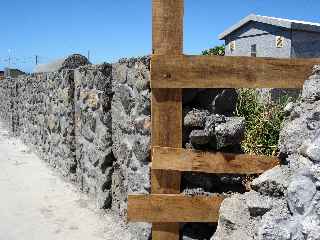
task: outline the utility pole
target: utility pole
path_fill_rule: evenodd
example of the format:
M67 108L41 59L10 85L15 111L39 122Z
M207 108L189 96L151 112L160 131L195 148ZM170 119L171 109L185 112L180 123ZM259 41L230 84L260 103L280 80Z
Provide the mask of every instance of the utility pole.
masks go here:
M9 54L8 59L8 68L12 67L11 66L11 49L8 49L8 56Z
M10 79L11 75L11 68L10 70L11 66L11 49L8 49L8 63L7 74L6 72L7 77L9 77Z

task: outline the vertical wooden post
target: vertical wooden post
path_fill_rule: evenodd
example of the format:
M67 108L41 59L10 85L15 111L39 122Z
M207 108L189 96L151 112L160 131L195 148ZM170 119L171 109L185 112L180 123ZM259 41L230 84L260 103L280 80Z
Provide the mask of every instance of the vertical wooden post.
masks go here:
M183 54L183 27L184 5L184 0L153 0L153 33L153 54L166 55Z
M152 146L175 147L182 147L182 89L152 89ZM153 54L160 55L178 55L183 53L183 26L184 4L184 0L153 0ZM175 194L180 192L181 173L172 171L154 170L151 177L152 193L165 194ZM158 223L154 223L152 233L153 240L179 240L179 223L162 224ZM151 81L157 81L157 79L151 79ZM152 72L152 64L151 69Z

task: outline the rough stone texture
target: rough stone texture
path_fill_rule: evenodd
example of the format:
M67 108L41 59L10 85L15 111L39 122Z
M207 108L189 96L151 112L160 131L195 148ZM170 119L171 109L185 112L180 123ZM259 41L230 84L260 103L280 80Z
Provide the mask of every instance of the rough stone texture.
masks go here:
M183 144L186 148L213 151L239 152L239 144L243 139L245 128L245 123L243 118L238 118L233 116L236 107L237 97L237 91L233 89L188 89L183 91L183 110L184 115ZM182 184L181 189L184 194L191 195L212 195L213 193L223 195L231 191L236 192L244 192L244 176L234 175L221 175L190 173L184 173L182 176ZM209 239L215 230L215 226L203 224L185 224L182 228L182 239L195 240Z
M189 107L185 107L184 111L185 115L184 120L184 137L185 145L189 148L199 149L203 149L222 150L231 146L235 146L239 144L244 138L245 126L245 119L238 117L228 117L224 115L219 114L211 113L207 110L201 110L194 108L191 111ZM228 112L225 114L229 114Z
M89 60L85 57L79 54L74 54L65 58L56 60L50 63L46 64L40 64L35 67L34 72L37 73L43 73L56 72L60 71L64 69L75 69L81 66L88 65L90 64Z
M74 54L72 55L67 57L62 64L62 65L59 70L60 71L66 69L76 69L81 66L89 65L91 64L87 58L79 54Z
M149 172L150 152L150 119L149 58L129 59L124 59L115 64L90 65L81 66L89 62L83 57L77 55L67 58L61 65L58 71L26 75L13 79L6 79L0 82L0 117L7 122L12 134L19 136L29 145L33 147L40 156L54 167L60 170L64 176L76 183L80 189L94 197L98 208L111 208L126 220L127 197L128 193L148 193L150 189L150 176ZM150 235L150 224L130 224L129 228L132 232L135 239L148 239Z
M256 91L258 94L258 101L262 104L270 104L283 102L285 100L284 97L289 98L294 101L294 100L298 99L301 95L301 90L299 89L288 89L268 88L263 88L261 89L257 89Z
M74 88L74 82L72 70L64 70L62 71L53 73L21 76L16 79L8 79L2 82L11 91L7 94L1 95L2 104L6 110L2 117L8 121L13 134L20 136L27 143L33 146L36 151L48 162L53 166L59 168L65 176L74 177L76 166L75 156L74 117L74 102L73 98ZM11 96L11 99L4 99Z
M252 188L256 191L261 193L262 194L274 196L283 196L288 187L289 177L290 176L289 171L287 166L278 166L270 170L269 170L265 172L258 178L254 179L251 185Z
M37 94L31 93L32 98L39 101L36 96L43 96L44 101L43 103L39 102L38 104L44 104L44 121L45 125L43 129L39 128L42 122L41 109L35 120L36 122L30 126L25 126L29 129L24 129L25 135L28 131L30 134L24 141L28 141L33 135L36 140L31 143L35 146L41 145L41 142L44 141L44 145L40 152L44 152L42 155L45 159L45 155L48 151L50 153L47 159L50 164L61 170L65 176L70 175L72 178L76 171L77 165L75 157L75 140L74 117L74 75L72 70L63 70L59 72L47 74L44 80L46 92L46 96L41 94L41 88L35 89L40 92ZM28 112L29 118L27 122L32 123L33 112L32 109ZM42 139L37 137L42 134L36 131L43 131L44 135ZM34 131L30 133L30 129Z
M95 196L97 200L97 208L110 208L112 199L111 192L113 165L115 160L112 151L112 129L111 116L112 84L112 66L108 64L102 65L81 67L76 70L75 75L75 120L76 142L76 158L78 165L77 172L78 180L81 184L81 189Z
M113 88L114 94L112 102L112 125L113 151L114 155L117 160L114 165L114 172L112 178L112 208L122 216L126 216L127 208L127 196L131 193L142 193L146 194L150 192L150 152L151 130L151 104L150 100L151 94L150 86L149 57L144 57L139 59L124 59L113 65ZM149 224L130 224L131 231L135 233L139 240L148 239L150 234L151 229Z
M200 239L203 240L210 239L211 235L212 236L216 229L216 225L215 224L197 223L189 223L185 224L182 224L181 230L183 234L181 238L183 240L196 240Z
M301 102L297 103L291 112L287 122L285 123L280 135L279 147L282 154L290 155L293 154L300 153L301 148L305 141L309 140L310 141L315 138L319 129L320 125L320 105L310 102Z
M79 66L88 62L81 57L71 57L59 66L57 71L22 76L16 79L0 81L0 117L7 121L13 133L21 137L29 144L35 148L40 156L78 185L80 189L94 197L98 208L110 208L126 220L127 212L127 196L131 193L142 193L146 194L150 192L150 158L151 122L150 57L123 59L113 64ZM189 148L217 151L239 151L239 145L244 133L244 119L233 117L238 93L233 89L200 89L184 90L183 102L184 120L183 144ZM243 176L199 174L185 173L182 178L182 192L191 195L210 195L214 193L223 194L230 191L244 193ZM209 239L213 234L216 226L205 224L183 224L181 230L184 239ZM129 224L128 227L137 240L149 240L151 229L149 224ZM256 206L252 202L251 213L258 215L267 210L265 206Z
M262 196L260 193L252 191L247 194L246 202L246 206L247 204L251 216L259 216L263 215L270 210L271 210L273 202L274 199L270 197L270 198Z
M315 66L313 69L313 75L305 82L302 94L302 98L306 101L316 101L320 100L320 93L319 89L320 83L320 75L319 66Z
M320 131L315 138L309 144L303 145L303 146L300 152L301 152L301 154L308 158L312 161L317 163L320 162Z
M218 124L216 122L215 131L216 138L217 144L217 149L221 149L224 147L226 147L239 144L243 139L244 138L245 126L245 119L241 117L231 117L233 118L227 117L224 123Z
M195 107L201 109L206 109L212 113L219 114L232 114L236 108L236 104L238 95L236 89L188 89L184 91L183 102L185 106Z
M113 181L116 185L119 184L124 191L114 190L113 207L119 209L121 214L125 214L126 208L123 201L127 198L127 193L130 192L148 193L150 190L150 176L149 172L150 154L151 122L150 113L151 107L150 96L151 92L149 86L150 77L148 68L149 64L145 64L144 61L149 61L149 59L131 59L127 61L123 60L118 63L113 65L113 87L114 95L112 103L112 118L113 140L113 151L117 160Z
M320 92L319 75L320 66L316 66L311 77L307 80L302 93L302 100L296 104L288 107L288 116L281 131L279 144L280 150L280 156L283 161L282 165L268 171L263 174L254 180L251 187L257 192L252 191L243 195L236 195L229 199L225 200L220 211L220 217L218 225L218 229L212 239L214 240L223 239L234 240L238 239L255 240L302 240L306 239L311 240L315 240L320 239L320 172L319 155L320 141L319 137L320 131L320 102L318 97ZM234 214L230 220L226 222L226 216L231 212ZM241 226L236 224L236 219L243 219ZM248 215L250 215L250 220L248 221ZM244 238L244 233L248 234Z
M228 240L232 239L245 240L252 238L252 233L245 228L250 225L250 215L249 210L244 197L238 194L237 194L230 198L226 199L222 204L220 209L219 224L216 232L212 240ZM235 228L238 231L234 231Z
M209 115L209 111L205 110L206 111L202 111L195 109L194 109L189 112L188 112L184 118L184 126L190 128L204 128L206 123L206 119Z

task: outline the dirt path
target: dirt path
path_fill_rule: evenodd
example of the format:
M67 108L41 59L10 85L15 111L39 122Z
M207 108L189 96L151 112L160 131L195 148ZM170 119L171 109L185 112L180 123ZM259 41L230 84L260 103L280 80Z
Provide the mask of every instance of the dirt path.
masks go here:
M107 214L95 210L94 205L85 194L79 193L73 185L62 180L60 176L51 169L25 146L20 140L13 138L8 138L8 133L3 123L0 122L0 240L107 240L130 240L130 235L112 215Z

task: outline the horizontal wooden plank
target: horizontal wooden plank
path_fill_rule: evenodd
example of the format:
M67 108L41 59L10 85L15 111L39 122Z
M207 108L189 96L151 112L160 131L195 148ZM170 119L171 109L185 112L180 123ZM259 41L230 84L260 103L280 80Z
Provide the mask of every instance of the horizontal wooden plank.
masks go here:
M128 220L131 222L143 222L156 223L187 222L217 222L218 219L220 206L223 200L223 197L194 196L159 194L153 194L149 195L128 195Z
M172 148L152 147L152 169L157 169L172 170L186 172L198 172L222 174L259 174L280 164L277 157L262 156L241 154L237 155L235 154L217 153L189 150L176 148Z
M152 88L301 88L304 82L310 74L313 66L320 63L320 59L282 59L264 58L242 57L203 56L167 55L152 55L152 62L151 81Z

